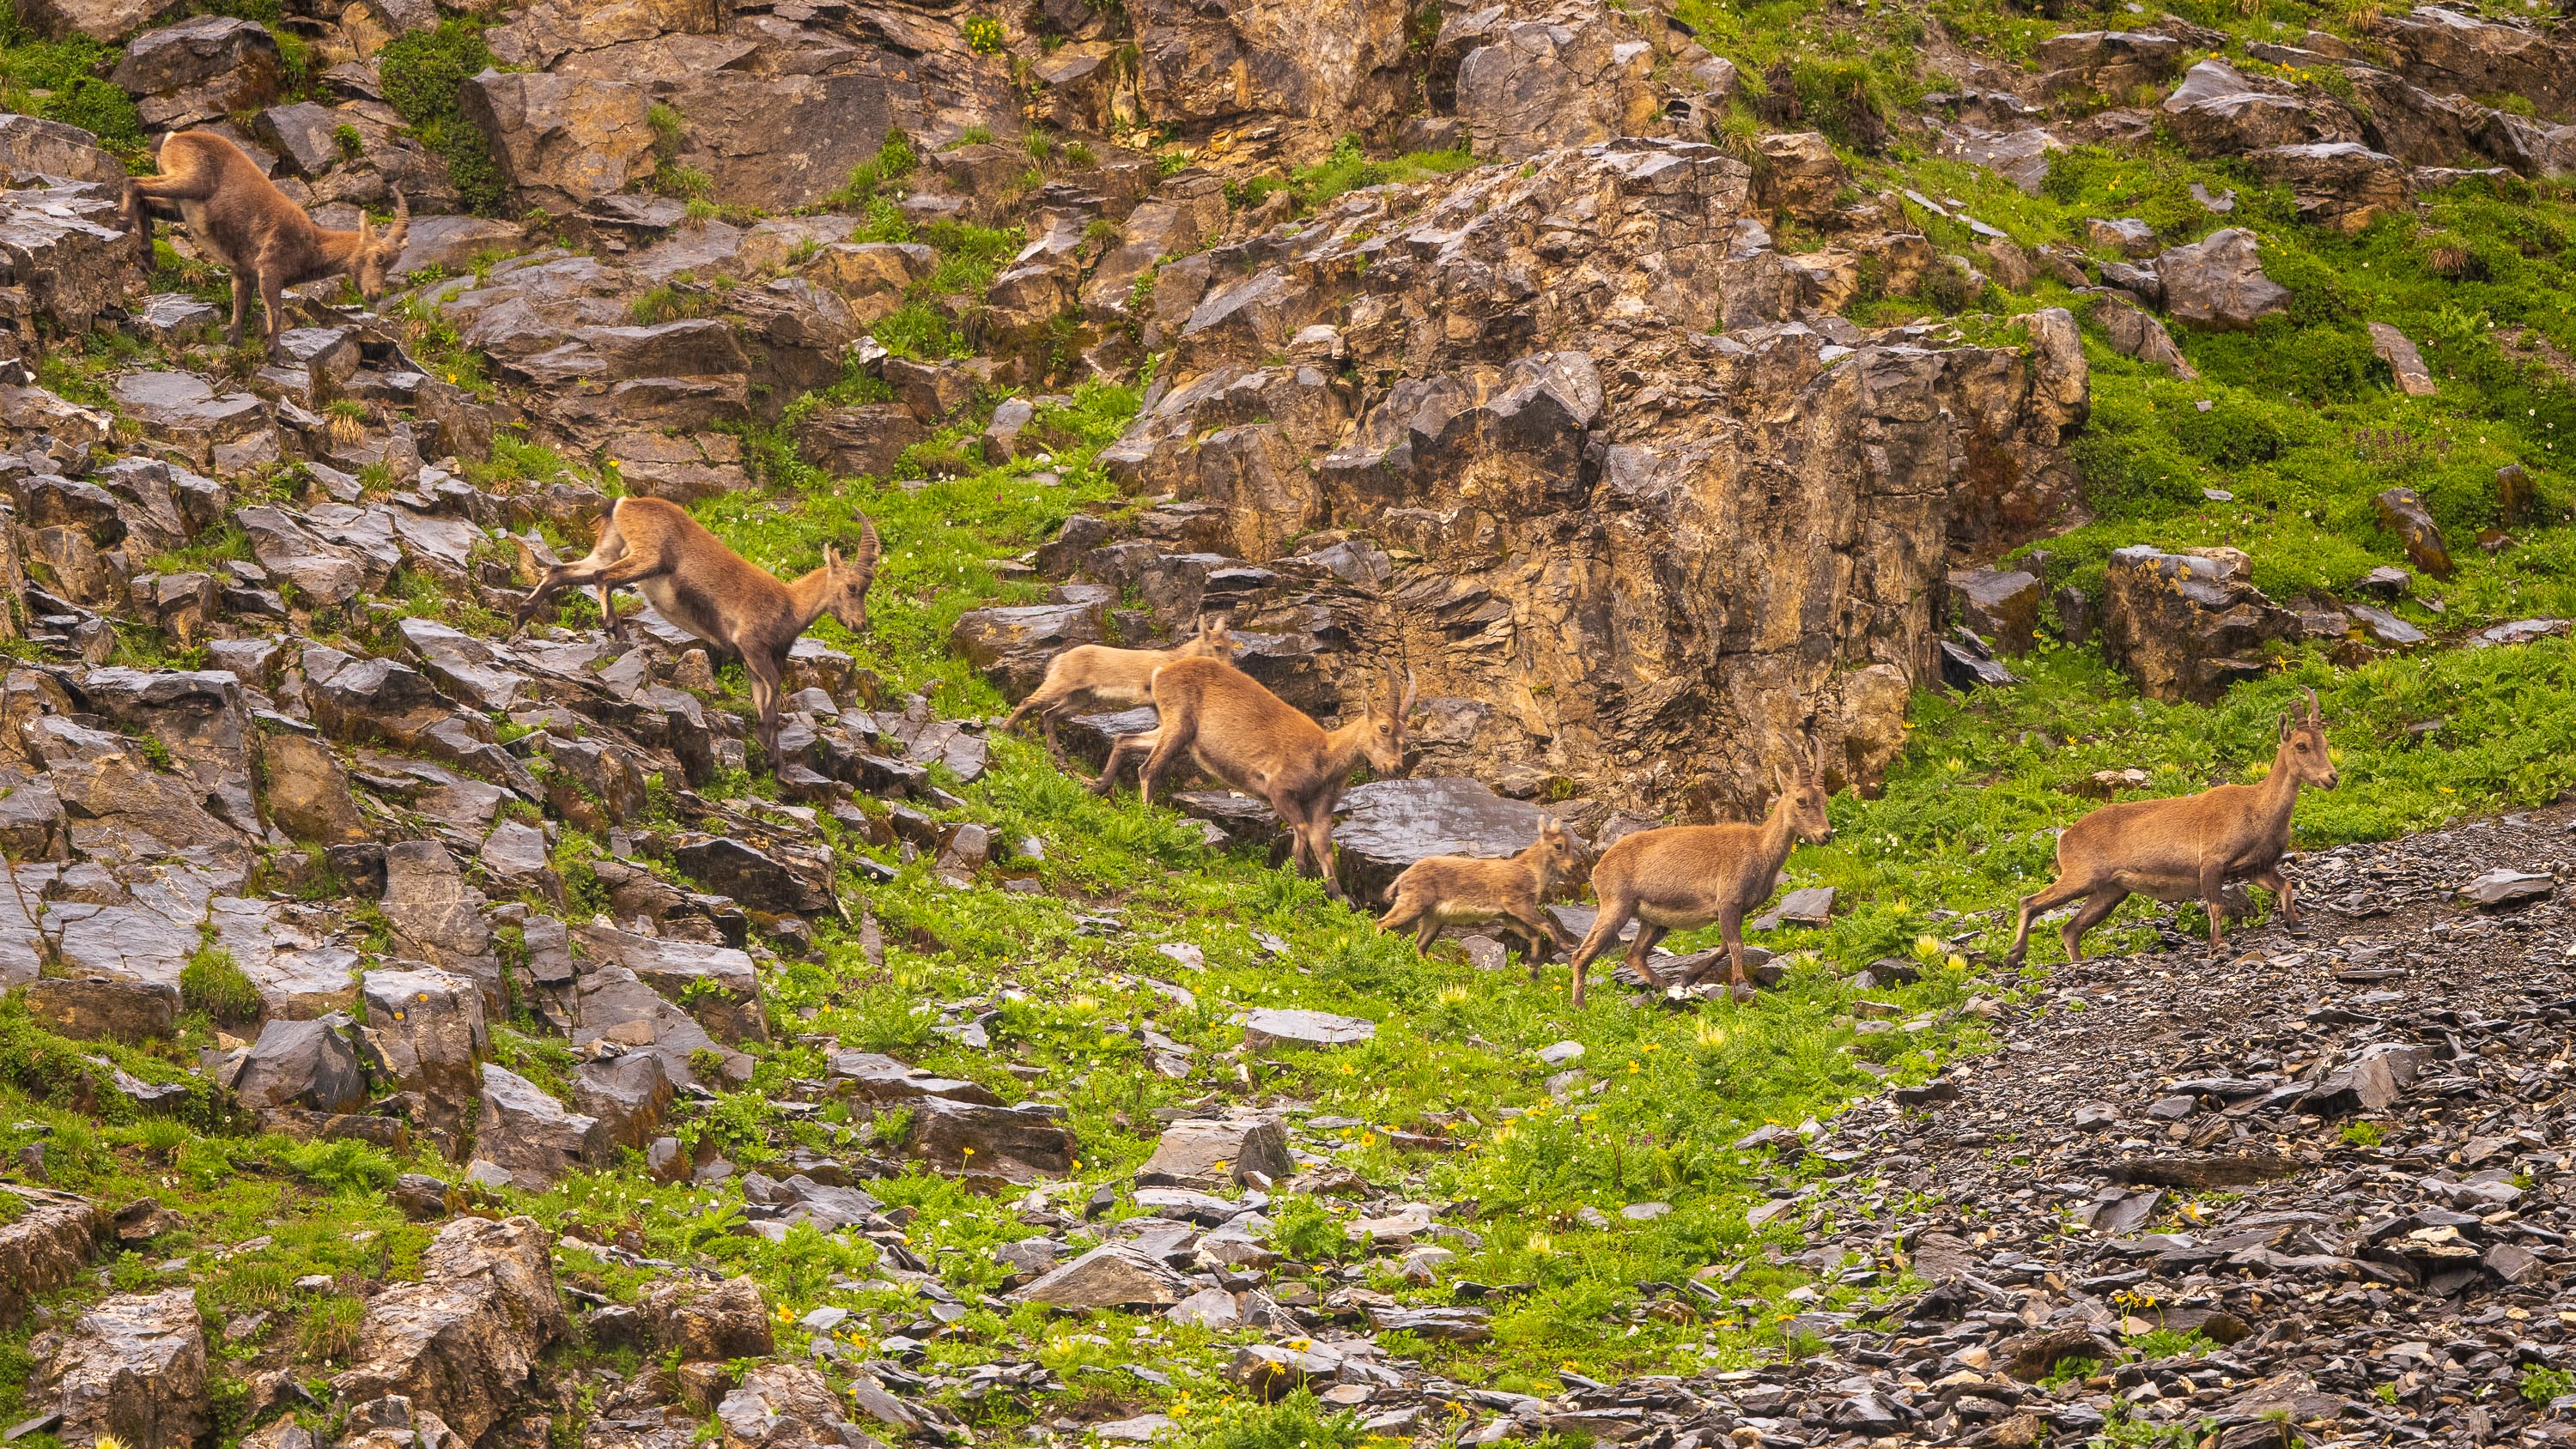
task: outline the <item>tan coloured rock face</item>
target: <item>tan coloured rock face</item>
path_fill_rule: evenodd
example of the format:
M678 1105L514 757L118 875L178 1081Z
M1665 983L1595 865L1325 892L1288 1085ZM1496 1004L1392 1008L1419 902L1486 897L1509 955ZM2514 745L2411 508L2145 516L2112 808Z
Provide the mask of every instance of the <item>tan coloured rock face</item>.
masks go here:
M1258 268L1214 254L1215 275L1175 340L1174 385L1102 459L1135 489L1218 505L1214 546L1268 567L1237 627L1324 640L1273 684L1329 714L1397 661L1419 672L1424 693L1491 704L1427 759L1514 788L1561 775L1606 798L1752 802L1799 736L1821 724L1837 778L1865 779L1885 761L1905 686L1933 680L1934 589L1950 564L2033 534L2061 513L2073 486L2060 438L2085 416L2086 374L2071 317L2040 313L2022 349L1963 347L1934 327L1866 334L1832 319L1833 335L1785 318L1804 285L1767 246L1744 166L1704 144L1628 140L1470 173L1444 188L1353 195ZM1360 530L1398 561L1391 582L1356 584L1297 554L1314 529ZM1222 569L1181 588L1167 558L1121 580L1181 607L1210 606ZM1840 243L1897 255L1911 239L1872 232ZM1345 366L1278 359L1307 347L1341 352ZM1243 665L1265 679L1273 661L1256 650Z
M1260 117L1308 123L1299 152L1321 151L1344 132L1372 130L1394 114L1403 96L1407 6L1400 0L1246 0L1228 7L1206 7L1183 0L1142 0L1130 8L1140 58L1138 88L1143 118L1197 130Z
M467 113L492 143L494 158L524 203L564 213L618 191L647 170L653 135L647 123L648 98L640 85L562 75L486 72L467 83L461 96Z

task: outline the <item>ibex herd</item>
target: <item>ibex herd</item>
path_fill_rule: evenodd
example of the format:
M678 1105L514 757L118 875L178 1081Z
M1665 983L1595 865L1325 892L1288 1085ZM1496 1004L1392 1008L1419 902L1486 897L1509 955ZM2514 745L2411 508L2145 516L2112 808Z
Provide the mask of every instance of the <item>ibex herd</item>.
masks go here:
M1236 667L1229 620L1215 617L1175 647L1151 651L1082 644L1051 659L1043 681L1005 720L1008 729L1036 713L1053 752L1058 718L1076 708L1156 706L1157 727L1115 739L1093 790L1106 794L1128 761L1142 756L1138 793L1148 804L1184 758L1270 807L1291 836L1291 861L1318 874L1337 899L1331 820L1352 769L1362 760L1383 773L1401 770L1416 687L1409 674L1343 725L1327 729ZM1528 849L1505 861L1442 856L1416 862L1395 881L1381 929L1413 931L1422 950L1448 925L1498 921L1523 942L1533 982L1551 950L1571 950L1573 1004L1583 1005L1587 968L1632 920L1639 925L1625 960L1652 986L1651 952L1668 931L1717 924L1729 956L1731 992L1747 998L1741 927L1747 910L1770 897L1794 843L1831 838L1821 761L1812 743L1794 771L1780 771L1776 801L1762 823L1674 827L1633 833L1604 850L1590 875L1599 913L1580 943L1571 943L1543 905L1578 873L1581 843L1551 820ZM2069 958L2080 959L2081 939L2131 895L2204 904L2213 952L2223 949L2221 889L2243 879L2276 891L2286 920L2298 922L2293 887L2280 871L2298 789L2337 785L2313 690L2304 715L2285 716L2272 771L2259 786L2221 786L2190 797L2109 804L2064 830L2057 844L2060 879L2022 901L2009 960L2022 961L2034 914L2082 899L2060 931ZM609 631L623 635L611 591L634 586L668 622L743 663L752 691L760 746L775 760L783 670L790 647L823 613L861 629L881 546L864 516L857 552L847 564L827 548L823 567L787 582L744 560L676 504L626 497L610 508L588 557L549 568L516 612L519 627L555 592L594 587ZM206 131L166 135L157 152L160 173L127 183L125 227L148 251L154 207L184 219L197 246L234 274L230 342L241 343L254 290L264 306L264 340L275 344L285 286L347 274L370 302L380 296L409 236L408 204L398 192L390 228L322 229L229 139Z
M1583 846L1560 822L1545 821L1531 846L1507 860L1438 856L1417 861L1394 880L1380 929L1412 932L1423 950L1448 926L1495 922L1521 941L1533 983L1552 952L1570 952L1572 1004L1583 1006L1588 968L1635 921L1624 960L1650 987L1659 984L1651 953L1669 931L1716 925L1728 954L1730 993L1749 1000L1742 931L1747 912L1772 896L1794 845L1832 838L1821 752L1811 741L1793 767L1777 772L1774 804L1761 822L1682 826L1633 832L1602 851L1589 876L1599 910L1581 942L1571 941L1545 905L1580 874ZM1328 729L1235 666L1230 621L1207 617L1176 647L1152 651L1083 644L1056 655L1039 686L1003 722L1008 729L1037 714L1053 750L1055 719L1083 700L1098 708L1153 703L1156 727L1114 739L1093 792L1107 794L1129 761L1141 759L1138 794L1149 805L1183 759L1270 806L1290 836L1291 860L1342 899L1331 842L1333 815L1353 769L1362 761L1389 775L1402 770L1417 683L1390 678L1383 706L1364 691L1358 713ZM2009 962L2022 961L2033 915L2080 898L2085 902L2060 930L2069 959L2081 960L2081 939L2131 894L2204 904L2213 952L2224 949L2221 888L2244 879L2277 892L2286 920L2299 921L2292 884L2280 872L2298 789L2338 784L2313 690L2303 712L2284 716L2272 770L2259 786L2223 785L2189 797L2108 804L2068 827L2058 839L2059 881L2022 900ZM565 589L596 588L607 628L623 635L611 591L632 585L673 625L742 661L751 683L760 745L775 760L782 670L790 647L823 613L860 630L882 545L864 516L857 551L848 563L827 548L823 567L784 582L742 558L672 502L627 497L612 505L589 556L549 568L516 612L521 627L550 596Z

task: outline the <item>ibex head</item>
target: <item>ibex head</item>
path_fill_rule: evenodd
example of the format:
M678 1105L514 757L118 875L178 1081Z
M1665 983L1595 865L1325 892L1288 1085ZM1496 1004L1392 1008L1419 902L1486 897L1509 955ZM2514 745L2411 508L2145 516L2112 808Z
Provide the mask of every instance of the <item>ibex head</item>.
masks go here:
M872 522L862 516L863 534L857 553L845 561L830 545L826 549L827 588L822 607L842 626L854 632L862 631L868 623L866 596L872 584L881 551L881 542Z
M1391 678L1388 699L1392 709L1381 714L1372 698L1364 694L1369 720L1369 729L1363 743L1364 754L1374 770L1391 777L1401 771L1407 744L1409 718L1416 700L1418 686L1411 672L1407 671L1400 681Z
M2339 774L2333 763L2325 734L2324 722L2314 689L2305 690L2305 713L2294 710L2284 715L2280 723L2281 752L2298 783L2330 790L2339 784Z
M1775 781L1781 793L1780 807L1786 810L1792 829L1798 838L1813 843L1822 843L1831 839L1833 831L1828 812L1828 795L1824 784L1822 746L1810 739L1805 756L1795 771L1775 770Z
M386 290L388 275L407 244L409 219L407 199L399 189L395 191L395 220L385 232L377 234L371 219L362 215L358 227L359 242L351 271L360 294L371 304L379 299Z

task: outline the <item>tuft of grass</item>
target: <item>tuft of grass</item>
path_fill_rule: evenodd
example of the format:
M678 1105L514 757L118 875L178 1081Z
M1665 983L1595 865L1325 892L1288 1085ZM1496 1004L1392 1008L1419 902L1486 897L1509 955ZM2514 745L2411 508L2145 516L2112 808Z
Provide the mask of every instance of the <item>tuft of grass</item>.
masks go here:
M179 984L182 1005L185 1010L203 1012L219 1024L240 1025L256 1021L263 1013L263 1002L254 984L228 951L206 943L191 954L182 967Z

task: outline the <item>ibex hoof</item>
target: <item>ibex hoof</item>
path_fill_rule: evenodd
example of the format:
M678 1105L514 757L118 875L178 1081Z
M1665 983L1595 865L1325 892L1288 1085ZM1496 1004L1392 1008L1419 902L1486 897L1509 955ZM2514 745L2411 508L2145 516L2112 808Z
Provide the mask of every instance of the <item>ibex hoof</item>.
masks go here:
M1738 981L1732 984L1730 992L1731 999L1740 1004L1753 1002L1756 992L1750 982Z

